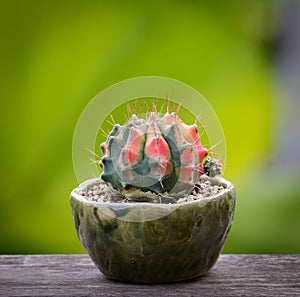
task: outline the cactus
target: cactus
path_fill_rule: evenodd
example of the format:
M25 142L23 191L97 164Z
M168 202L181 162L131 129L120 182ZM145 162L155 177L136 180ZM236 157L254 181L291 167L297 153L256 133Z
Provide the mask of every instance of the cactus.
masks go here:
M210 157L208 157L205 162L204 165L204 173L209 176L212 177L214 177L218 175L222 174L222 165L220 161L216 159L214 159Z
M211 161L205 166L204 160L209 151L201 145L197 125L187 125L179 118L176 112L169 113L169 109L167 113L163 115L155 111L148 111L145 120L133 114L130 120L124 125L115 124L106 141L100 145L103 155L99 163L103 170L101 178L115 189L123 193L127 191L132 191L137 189L141 192L151 192L155 194L166 193L188 193L192 190L202 174L207 173L211 167ZM214 173L219 173L219 170L215 170Z

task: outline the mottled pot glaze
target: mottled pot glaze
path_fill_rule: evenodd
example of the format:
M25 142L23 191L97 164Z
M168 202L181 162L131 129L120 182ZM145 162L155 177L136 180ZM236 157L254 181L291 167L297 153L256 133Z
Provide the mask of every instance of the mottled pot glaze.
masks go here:
M226 184L226 189L212 197L179 204L161 204L137 202L133 203L102 203L90 201L77 193L88 186L99 184L99 179L88 180L72 191L71 196L71 205L75 227L80 240L93 261L103 274L110 278L121 281L141 283L172 282L194 278L205 274L214 264L218 259L231 225L235 206L235 193L234 186L226 180L219 178L218 182Z

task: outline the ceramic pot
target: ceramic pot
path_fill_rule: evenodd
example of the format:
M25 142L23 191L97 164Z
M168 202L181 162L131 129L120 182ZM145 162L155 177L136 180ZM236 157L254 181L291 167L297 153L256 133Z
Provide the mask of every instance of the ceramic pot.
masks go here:
M233 185L224 179L220 178L214 181L227 187L215 196L194 201L175 204L162 204L141 202L127 203L107 203L93 202L78 194L82 190L88 187L99 184L99 179L88 180L72 191L71 196L71 205L74 223L79 239L93 261L103 274L110 278L121 281L140 283L173 282L199 277L207 272L218 259L232 223L235 205L235 190Z

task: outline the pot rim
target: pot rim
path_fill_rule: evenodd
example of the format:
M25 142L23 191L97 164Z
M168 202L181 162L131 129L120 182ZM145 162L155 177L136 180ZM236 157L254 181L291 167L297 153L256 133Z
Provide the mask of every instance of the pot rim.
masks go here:
M120 203L114 202L104 202L92 201L86 198L78 193L79 191L84 189L91 184L98 182L102 182L100 177L98 177L86 180L78 185L78 186L71 191L71 197L78 201L88 205L98 206L106 206L113 205L133 207L140 206L146 206L176 208L180 206L191 204L197 204L201 203L205 204L211 201L216 200L222 197L227 193L231 191L235 188L233 184L229 181L222 177L218 176L210 179L217 180L217 182L226 184L227 187L222 190L218 193L212 196L206 197L192 201L177 203L170 204L164 203L140 202L124 202Z

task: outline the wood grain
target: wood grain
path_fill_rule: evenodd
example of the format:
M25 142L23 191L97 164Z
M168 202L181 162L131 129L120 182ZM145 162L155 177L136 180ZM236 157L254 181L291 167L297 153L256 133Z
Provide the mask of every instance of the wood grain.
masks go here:
M182 297L193 296L300 296L300 255L222 255L212 270L203 277L191 281L168 284L142 285L122 283L110 280L103 276L94 265L87 255L30 255L14 256L2 255L0 259L0 296L126 296L130 297L165 296L178 296Z

